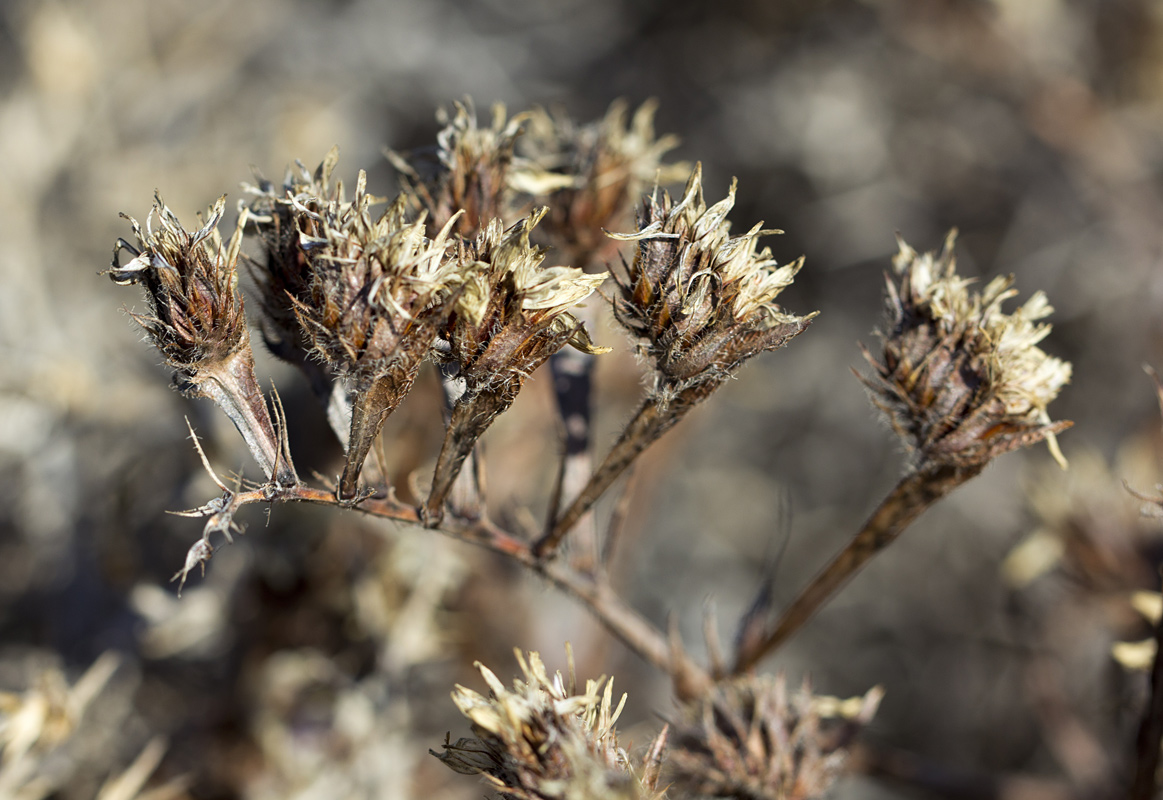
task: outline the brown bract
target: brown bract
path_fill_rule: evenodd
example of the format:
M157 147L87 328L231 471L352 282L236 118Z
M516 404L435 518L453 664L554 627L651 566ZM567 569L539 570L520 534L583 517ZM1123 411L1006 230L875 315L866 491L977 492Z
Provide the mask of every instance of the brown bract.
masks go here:
M877 375L865 380L875 404L883 410L913 456L916 465L980 467L998 455L1046 439L1056 460L1066 467L1054 436L1072 423L1051 421L1046 408L1070 379L1071 365L1042 351L1037 345L1050 331L1051 325L1038 323L1053 311L1041 291L1009 315L1001 310L1004 302L1015 295L1012 276L996 277L979 293L968 291L969 281L956 275L953 248L955 233L950 234L941 253L919 254L901 240L887 284L887 323L880 355L864 352Z

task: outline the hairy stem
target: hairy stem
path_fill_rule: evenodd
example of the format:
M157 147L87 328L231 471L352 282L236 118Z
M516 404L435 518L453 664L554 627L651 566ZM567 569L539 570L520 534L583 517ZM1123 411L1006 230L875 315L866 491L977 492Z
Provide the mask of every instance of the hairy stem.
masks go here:
M281 436L275 430L265 400L254 373L254 362L249 348L243 348L213 369L205 369L192 379L193 394L213 400L231 420L245 441L248 448L267 478L282 486L295 486L299 481Z
M478 391L474 396L462 396L453 408L435 471L429 497L425 505L425 524L431 527L437 526L442 518L444 505L466 460L472 452L477 442L498 415L507 410L512 404L520 388L520 380L515 379L505 382L495 389Z
M338 497L343 500L351 500L357 496L359 477L366 459L387 418L400 402L411 386L410 378L401 386L400 375L393 371L373 379L365 390L353 392L351 408L351 424L347 447L347 458L340 482Z

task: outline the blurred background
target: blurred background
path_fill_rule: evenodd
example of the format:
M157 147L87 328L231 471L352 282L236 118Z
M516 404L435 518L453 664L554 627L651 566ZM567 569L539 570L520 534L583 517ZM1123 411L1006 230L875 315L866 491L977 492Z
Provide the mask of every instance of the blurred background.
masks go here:
M822 314L787 350L761 357L665 439L639 469L616 573L628 600L661 626L671 615L696 651L709 601L725 641L765 575L785 603L857 528L903 470L902 452L852 374L881 317L883 277L899 234L919 250L936 249L954 226L961 274L982 279L1013 272L1022 299L1041 288L1056 308L1045 350L1074 362L1074 381L1049 412L1076 425L1060 439L1073 470L1061 473L1043 447L1005 457L918 522L765 666L824 693L849 696L883 684L887 696L838 798L1039 796L1096 797L1128 776L1146 680L1111 659L1112 643L1148 636L1127 596L1158 584L1159 530L1120 483L1148 492L1159 479L1159 410L1142 363L1162 364L1163 5L1152 0L729 0L719 3L456 0L343 1L9 0L0 5L0 612L0 684L6 709L75 709L92 694L84 719L47 716L32 774L0 768L0 790L24 797L87 798L136 759L160 798L479 798L482 786L441 766L426 751L469 731L447 696L456 681L481 689L475 658L505 677L517 672L512 647L540 649L555 668L572 640L582 675L613 674L630 697L620 728L641 746L673 709L667 683L554 591L489 555L432 534L320 508L246 509L247 532L176 598L171 580L201 524L164 513L200 505L215 494L187 437L188 416L220 472L252 468L232 428L207 402L183 400L125 312L143 301L100 276L116 238L131 233L118 211L144 219L157 189L185 223L225 191L232 209L253 169L276 180L295 158L312 167L337 143L344 180L366 168L373 192L395 191L383 146L404 150L433 142L436 109L471 95L483 119L490 104L558 106L579 122L599 118L613 100L658 98L657 131L682 137L674 158L703 162L709 203L739 177L736 229L761 220L788 233L768 241L782 262L806 254L808 264L782 299L792 312ZM491 508L510 520L534 519L544 506L557 440L548 380L537 375L487 439ZM260 378L276 382L289 411L299 472L336 475L341 452L301 378L260 354ZM601 323L593 338L618 350L598 365L598 449L610 443L636 400L642 374L622 333ZM430 471L441 437L431 373L386 433L395 464ZM0 728L12 753L20 726Z

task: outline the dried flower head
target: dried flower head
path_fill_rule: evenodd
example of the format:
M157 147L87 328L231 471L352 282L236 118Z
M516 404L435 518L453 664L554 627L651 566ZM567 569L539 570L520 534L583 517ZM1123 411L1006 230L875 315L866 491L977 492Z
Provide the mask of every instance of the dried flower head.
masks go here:
M1053 311L1041 291L1010 315L1000 310L1004 302L1016 295L1012 276L994 278L980 294L968 290L969 281L956 275L953 251L955 232L950 234L940 255L918 253L901 240L893 265L894 277L888 279L887 324L881 358L865 353L877 377L867 381L875 404L886 413L894 429L904 441L918 464L979 468L998 455L1046 439L1054 459L1066 467L1054 436L1072 423L1051 421L1046 408L1071 377L1071 364L1044 353L1037 345L1050 331L1051 325L1038 323Z
M359 472L384 421L409 391L417 371L453 307L453 301L465 279L465 269L449 255L449 236L455 217L431 240L425 236L425 219L407 222L405 196L401 196L374 222L369 209L377 199L366 193L366 175L361 171L352 201L345 204L340 193L316 211L296 199L301 247L308 257L311 275L309 294L294 305L313 352L335 373L343 376L351 393L352 415L347 461L338 491L342 499L356 498Z
M178 387L189 396L210 398L220 405L239 430L267 477L287 486L299 483L290 460L285 431L276 432L257 382L241 296L238 289L237 263L246 213L240 215L238 228L225 246L216 230L225 210L225 195L214 204L208 220L196 231L186 231L172 211L156 196L144 233L138 221L126 215L135 233L136 246L121 239L116 243L109 275L118 285L142 284L151 313L133 316L176 372ZM128 263L119 263L120 250L127 250L134 256ZM156 213L161 227L154 232L152 222Z
M505 231L499 219L493 219L471 244L463 245L459 261L464 275L469 275L447 331L448 351L440 354L464 381L466 389L454 408L438 463L427 510L431 521L439 519L444 499L469 452L492 421L512 404L528 376L555 353L568 344L587 353L606 352L593 345L584 327L569 311L583 301L608 277L607 273L591 274L565 266L543 267L547 249L530 244L530 232L545 214L542 208Z
M554 246L568 253L574 263L585 266L596 260L599 253L612 244L603 231L621 228L629 211L642 189L652 183L666 185L683 179L691 169L687 163L663 164L662 157L679 143L674 135L655 137L653 122L658 103L651 101L643 103L627 121L628 108L624 101L615 101L601 120L580 127L563 114L551 114L539 108L529 112L528 131L519 143L522 153L548 173L559 178L560 186L546 180L539 185L520 186L551 208L545 226Z
M681 199L675 204L667 192L657 190L645 200L639 215L638 232L614 237L639 243L632 264L615 277L620 292L613 307L618 321L643 342L643 350L657 373L656 392L668 398L703 383L707 394L721 383L745 360L765 350L776 350L807 328L815 313L800 317L786 312L774 300L792 282L803 260L779 267L768 248L757 250L759 237L779 231L763 230L761 222L741 236L732 237L726 217L736 201L734 182L726 198L708 208L703 198L700 164L692 173Z
M437 135L437 146L434 153L419 152L406 156L390 151L386 154L399 172L408 194L414 196L428 213L430 230L439 230L461 210L454 232L472 238L490 219L499 218L510 224L520 212L514 205L513 191L548 190L547 181L560 183L560 178L549 175L532 163L514 157L514 149L527 115L522 113L508 119L505 107L499 104L493 106L491 125L480 128L472 101L453 103L454 112L451 116L442 108L438 113L438 120L444 127Z
M679 786L709 797L753 798L757 800L804 800L822 797L842 773L850 741L873 717L884 692L876 686L863 696L846 700L812 695L807 683L799 692L789 696L784 676L750 675L715 687L706 697L685 707L683 724L677 726L668 765Z
M155 203L148 217L144 233L136 219L122 214L131 223L137 246L118 239L109 273L115 283L122 285L137 283L144 287L151 315L132 315L145 328L151 340L184 380L196 382L200 367L207 363L227 360L249 343L241 296L238 292L236 262L241 240L241 224L225 250L216 230L225 210L225 195L212 208L209 220L197 231L186 231L171 210L155 194ZM123 248L135 256L125 264L120 264L118 256ZM155 213L161 226L157 232L152 229Z
M244 259L256 285L262 317L261 329L264 341L274 355L307 371L313 383L318 379L319 362L306 358L310 345L296 312L294 301L306 302L310 294L312 276L306 253L301 246L296 204L318 214L329 203L344 204L342 183L332 183L331 177L338 160L338 148L331 149L312 175L301 162L296 162L295 169L287 168L281 188L258 175L258 184L243 187L253 196L247 207L248 221L255 227L263 246L264 258L260 260Z
M620 744L614 727L627 696L613 706L613 679L587 680L584 692L578 689L570 653L568 682L559 672L550 678L538 653L530 652L527 657L518 650L516 656L525 679L516 679L510 690L488 668L476 663L490 690L488 697L459 685L451 696L462 713L471 720L475 738L460 738L454 743L445 742L443 754L434 754L449 768L463 774L479 774L504 797L519 800L619 800L623 798L660 798L664 793L657 788L664 734L655 741L644 762L636 767Z
M732 237L726 217L735 203L734 183L727 198L707 208L702 193L701 165L697 165L678 204L657 187L640 209L637 234L612 235L615 239L638 242L634 261L613 274L619 290L614 300L615 318L641 341L640 350L654 371L654 381L640 407L589 482L534 547L539 556L547 556L635 458L727 380L743 362L765 350L776 350L804 331L816 315L798 316L786 312L774 300L793 280L803 260L779 267L768 248L757 251L758 238L767 233L760 223L741 236Z

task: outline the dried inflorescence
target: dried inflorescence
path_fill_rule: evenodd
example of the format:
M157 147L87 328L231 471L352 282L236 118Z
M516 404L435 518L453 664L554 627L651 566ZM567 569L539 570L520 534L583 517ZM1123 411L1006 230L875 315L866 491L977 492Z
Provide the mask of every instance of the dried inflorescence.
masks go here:
M351 203L330 199L318 212L296 202L301 248L308 258L311 281L307 295L293 304L314 354L345 380L351 395L351 430L348 440L348 458L339 486L339 497L348 501L358 496L358 475L384 421L409 391L420 366L460 297L469 272L450 256L452 217L432 240L425 237L425 218L409 223L403 194L374 222L369 208L377 200L366 193L366 176L361 171Z
M406 156L391 151L387 153L399 173L407 191L427 213L431 230L439 230L459 212L463 212L455 226L455 233L471 238L494 218L502 219L507 226L521 215L521 208L515 204L515 193L537 194L562 184L562 178L548 174L532 163L514 156L516 142L522 133L527 114L518 114L509 119L503 104L493 106L491 125L480 128L472 103L455 103L452 117L442 108L437 117L444 127L437 135L437 146L434 153L417 152Z
M915 464L978 469L998 455L1045 439L1059 464L1066 465L1054 437L1071 423L1051 421L1046 408L1072 376L1070 364L1043 352L1037 345L1050 331L1051 325L1038 323L1053 311L1041 291L1010 315L1000 310L1004 302L1016 295L1012 276L994 278L980 294L968 290L969 281L956 275L953 248L955 234L951 233L941 254L919 254L901 240L893 265L894 276L888 279L887 328L883 334L883 350L879 358L865 351L877 377L866 381L873 398L912 453Z
M617 100L601 120L580 127L563 114L551 114L538 107L528 114L528 133L520 140L521 152L551 175L560 176L560 187L545 179L536 198L550 208L545 227L553 246L570 254L570 260L583 268L598 260L598 254L610 250L611 243L604 231L620 229L640 192L653 183L667 185L683 179L691 169L687 163L663 164L662 157L678 145L678 137L671 135L656 137L653 122L658 103L649 101L641 105L627 121L627 103Z
M518 650L516 654L524 679L516 679L510 690L486 666L476 664L490 689L488 697L459 685L451 696L462 713L471 720L475 738L460 738L454 743L445 743L443 753L435 754L447 767L463 774L478 774L505 798L521 800L649 800L662 797L666 789L658 786L665 731L654 741L643 761L636 764L619 743L615 724L625 702L625 694L615 708L612 679L587 680L584 692L578 689L571 656L568 681L559 672L550 678L538 653L530 652L527 657Z
M703 699L685 706L683 722L676 726L667 766L678 787L704 796L756 800L805 800L824 796L843 771L851 738L873 718L884 692L877 686L862 697L845 700L813 695L806 683L798 693L789 693L784 676L750 675L716 686Z
M257 298L262 312L261 329L264 341L274 355L304 370L317 393L324 394L330 390L330 376L322 369L323 363L307 358L310 345L295 309L295 301L306 302L310 295L312 274L307 256L300 243L299 213L296 205L318 214L330 203L344 204L342 183L332 183L331 177L338 160L339 148L332 148L312 174L301 162L287 169L281 187L259 176L257 184L244 186L253 197L246 208L248 222L253 225L262 244L264 258L244 260L257 288Z
M725 382L748 359L763 351L779 349L807 328L816 314L799 316L788 313L774 301L802 268L802 259L780 267L769 249L757 250L759 237L770 232L759 223L743 235L731 237L727 215L735 203L734 184L725 199L707 208L702 191L701 166L696 166L678 203L659 188L645 200L638 216L638 232L614 238L638 242L634 261L613 275L617 288L613 310L618 321L640 341L640 350L655 374L645 400L591 480L538 545L539 554L548 554L581 516L637 456Z
M638 243L633 263L615 277L619 291L614 307L618 321L641 341L648 361L656 371L655 392L663 402L675 399L697 386L704 395L727 379L744 361L765 350L776 350L805 329L816 313L802 316L787 313L774 300L792 282L803 263L802 259L780 267L768 248L757 251L759 237L779 231L764 230L760 222L743 235L732 237L726 217L736 202L734 182L726 198L708 208L703 198L701 166L696 166L678 203L665 192L657 191L643 202L636 233L615 237Z
M285 487L299 483L290 459L285 430L276 431L254 373L254 365L238 282L237 263L245 213L229 243L224 245L216 230L225 210L225 197L218 199L208 219L197 231L187 231L158 196L143 231L136 219L123 215L132 225L137 245L118 239L109 274L118 285L141 284L151 311L148 315L133 315L175 371L179 388L189 396L210 398L220 405L237 427L268 478ZM134 257L123 265L119 261L120 250L128 250ZM161 227L155 232L151 224L156 213Z
M546 211L542 208L506 230L496 218L470 243L463 243L458 262L468 278L447 331L448 352L440 355L464 383L465 390L454 407L437 467L427 511L430 520L439 520L442 504L462 464L485 429L512 404L528 375L567 344L588 353L604 352L593 345L582 323L569 313L607 279L607 273L592 275L568 266L543 267L547 250L530 243L530 233Z

